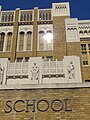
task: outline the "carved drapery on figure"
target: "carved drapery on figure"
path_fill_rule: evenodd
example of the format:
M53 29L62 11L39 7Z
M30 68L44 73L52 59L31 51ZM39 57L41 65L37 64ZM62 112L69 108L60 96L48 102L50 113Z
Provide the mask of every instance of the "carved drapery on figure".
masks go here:
M75 67L72 61L70 61L70 62L67 69L68 71L68 79L70 80L75 78Z
M0 84L2 84L3 80L4 69L1 65L0 63Z
M39 68L37 64L35 62L32 67L31 74L31 80L39 80Z

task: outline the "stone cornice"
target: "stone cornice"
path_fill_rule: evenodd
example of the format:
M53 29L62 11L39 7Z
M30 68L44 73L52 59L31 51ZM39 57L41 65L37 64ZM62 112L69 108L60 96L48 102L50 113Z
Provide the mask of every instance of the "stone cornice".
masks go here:
M79 88L77 89L82 88L90 88L90 83L60 83L58 84L26 84L16 85L18 84L14 85L0 85L0 90L24 90L37 89L68 89Z

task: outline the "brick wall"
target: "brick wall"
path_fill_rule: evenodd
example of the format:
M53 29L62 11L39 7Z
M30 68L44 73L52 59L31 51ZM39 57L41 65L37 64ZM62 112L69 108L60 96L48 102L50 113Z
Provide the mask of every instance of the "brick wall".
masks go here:
M20 90L16 89L10 90L0 90L0 120L38 120L59 120L90 120L90 87L80 87L64 88L60 88L56 87L58 88L51 88L43 89L45 88L37 89L26 89ZM26 104L33 104L34 106L34 102L35 102L35 109L31 106L28 105L28 110L26 106ZM46 111L42 112L39 110L44 110L47 109ZM22 112L17 112L14 110L21 111L22 109ZM34 110L36 112L31 112ZM32 101L35 100L37 100L36 101ZM21 101L16 101L19 100ZM63 110L58 110L61 109ZM7 102L7 106L6 104ZM15 89L15 86L14 87ZM7 113L8 112L10 113Z

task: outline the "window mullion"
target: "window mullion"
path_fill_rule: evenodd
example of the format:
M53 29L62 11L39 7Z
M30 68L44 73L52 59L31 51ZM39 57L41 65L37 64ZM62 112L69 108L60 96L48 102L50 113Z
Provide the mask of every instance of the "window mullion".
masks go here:
M24 43L23 50L26 51L27 49L27 33L25 33L24 36Z
M7 34L5 34L3 47L3 52L7 51L6 50L7 42Z

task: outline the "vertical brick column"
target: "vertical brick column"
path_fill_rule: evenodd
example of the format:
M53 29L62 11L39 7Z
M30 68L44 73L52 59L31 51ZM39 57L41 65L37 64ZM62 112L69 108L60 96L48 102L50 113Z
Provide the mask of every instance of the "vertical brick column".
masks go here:
M65 18L67 18L67 16L63 17L65 16L54 16L53 19L53 32L54 36L53 43L53 55L55 59L62 60L66 54L66 39L65 24Z
M0 19L1 17L2 6L0 6Z
M36 6L34 9L34 18L33 31L33 44L32 48L33 52L32 50L32 56L35 57L37 56L37 42L38 38L37 40L38 36L38 27L37 23L38 17L38 8Z
M14 22L13 35L11 49L11 57L10 61L13 62L15 61L16 57L16 53L17 43L18 31L18 27L19 13L19 9L17 8L15 12L15 18Z

